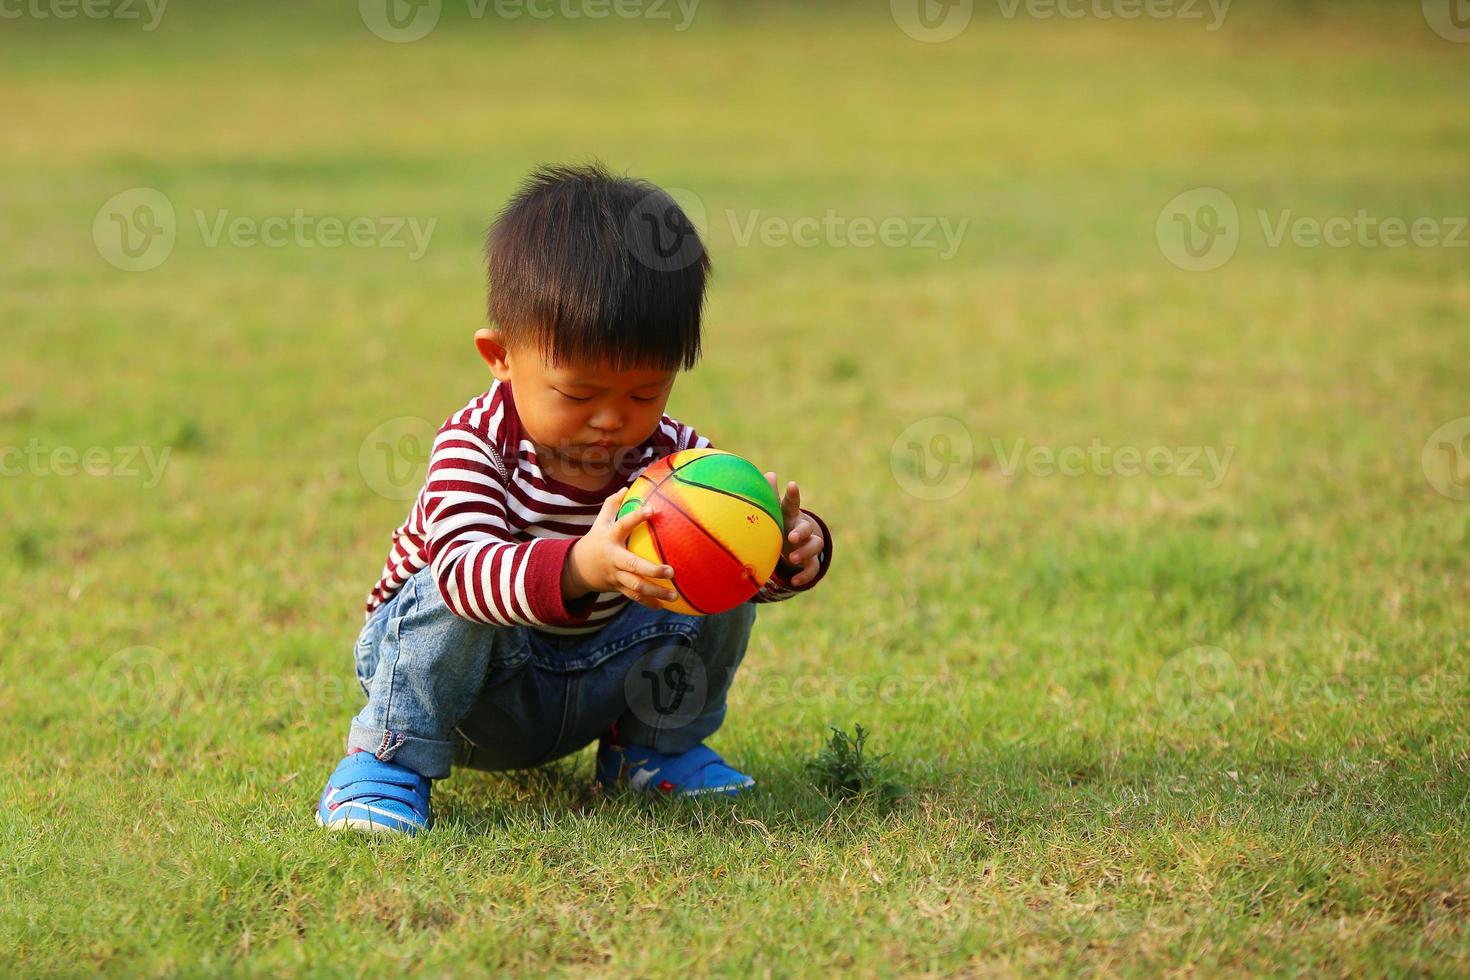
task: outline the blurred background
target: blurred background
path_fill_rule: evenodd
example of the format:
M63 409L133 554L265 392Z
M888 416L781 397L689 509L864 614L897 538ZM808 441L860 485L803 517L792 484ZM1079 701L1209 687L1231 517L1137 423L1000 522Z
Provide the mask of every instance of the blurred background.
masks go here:
M237 4L199 0L0 0L0 699L12 746L0 762L4 959L23 971L440 967L670 970L670 948L706 947L705 969L1117 967L1358 970L1466 966L1465 899L1467 521L1470 517L1470 12L1460 0L1384 3L1193 0L951 0L794 4L693 0L392 0ZM835 566L820 590L763 614L717 747L759 775L767 792L746 811L691 817L607 806L586 796L587 757L536 778L459 775L436 796L443 833L419 850L364 850L312 835L309 810L360 703L349 660L366 593L418 486L433 429L490 381L470 342L486 308L481 239L499 207L535 164L595 160L671 189L703 231L714 265L705 359L676 389L670 412L801 487L835 532ZM802 769L830 727L862 723L913 792L903 809L840 816ZM642 882L670 927L650 948L629 889ZM854 908L887 917L886 940L850 924ZM667 908L675 890L721 915Z

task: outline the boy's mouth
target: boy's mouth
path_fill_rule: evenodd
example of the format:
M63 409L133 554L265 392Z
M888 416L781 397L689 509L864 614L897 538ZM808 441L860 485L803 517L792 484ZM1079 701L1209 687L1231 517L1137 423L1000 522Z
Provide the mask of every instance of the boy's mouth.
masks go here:
M590 453L601 453L614 452L619 449L617 444L608 440L600 440L595 442L574 444L569 445L562 451L563 455L579 456Z

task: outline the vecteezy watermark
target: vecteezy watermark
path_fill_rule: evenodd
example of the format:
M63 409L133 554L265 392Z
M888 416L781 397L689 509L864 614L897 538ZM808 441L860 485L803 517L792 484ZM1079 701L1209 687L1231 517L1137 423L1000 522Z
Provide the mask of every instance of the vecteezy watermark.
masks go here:
M688 189L673 187L652 192L640 199L629 212L624 222L624 239L636 260L655 271L670 272L691 268L706 254L703 241L708 229L707 211L701 198Z
M625 675L624 691L630 710L636 718L655 732L682 728L698 717L705 709L710 692L710 681L703 663L697 653L687 645L670 643L661 645L644 653Z
M1233 0L994 0L997 10L1003 19L1070 20L1130 21L1142 19L1192 21L1201 21L1208 32L1217 31L1223 24ZM895 22L906 34L918 41L936 43L954 39L968 27L974 15L974 0L890 0L890 11Z
M1028 18L1042 20L1057 18L1071 20L1091 19L1128 21L1141 19L1162 20L1201 21L1206 32L1215 32L1222 26L1233 0L995 0L1004 19Z
M76 447L48 445L33 436L23 445L0 445L0 479L26 476L45 477L73 477L78 475L132 479L142 477L145 489L153 489L161 482L172 450L170 446L159 448L145 445Z
M358 458L359 471L368 487L377 494L388 499L403 501L414 499L423 485L437 428L426 420L418 417L402 416L385 421L372 429L360 444Z
M971 478L975 462L974 442L971 432L961 421L950 417L936 416L919 420L904 429L895 439L890 450L890 469L900 486L910 495L923 500L937 500L951 497L963 490Z
M287 214L243 215L226 208L193 208L192 225L204 247L330 249L345 247L404 250L409 261L417 261L426 253L438 219L393 215L357 216L316 215L298 207ZM104 202L94 217L92 237L99 254L112 265L125 271L147 271L162 265L173 252L181 227L172 201L157 188L139 187L120 192Z
M1366 249L1415 247L1460 249L1470 247L1470 216L1417 216L1377 215L1362 207L1350 215L1300 215L1292 209L1257 209L1254 213L1264 245L1273 250L1288 246L1303 248ZM1220 268L1234 256L1244 230L1236 200L1219 188L1201 187L1180 193L1167 203L1156 218L1155 235L1160 250L1172 264L1187 271L1202 272Z
M1410 245L1421 248L1470 248L1470 237L1466 234L1470 216L1419 217L1377 216L1359 208L1353 216L1342 215L1323 217L1294 214L1290 208L1272 212L1258 208L1256 212L1266 245L1274 249L1289 241L1294 246L1304 248L1324 246L1332 248L1402 248Z
M297 207L290 215L255 216L233 214L226 208L210 212L197 208L193 214L205 247L215 248L222 242L237 248L339 248L344 246L358 248L406 249L408 261L417 261L425 254L437 222L437 217L422 221L414 216L318 216Z
M1434 431L1425 443L1421 455L1421 465L1426 478L1432 488L1445 497L1459 501L1470 500L1470 415L1449 421Z
M172 254L177 235L176 215L171 201L161 192L153 188L139 187L123 191L108 199L99 209L94 218L92 233L94 244L101 256L112 265L125 271L144 271L157 268Z
M159 25L169 0L0 0L0 20L12 20L29 19L41 21L68 21L79 17L90 20L140 21L143 32L153 32Z
M1275 712L1321 706L1386 710L1409 707L1448 710L1461 715L1470 698L1470 679L1465 674L1437 667L1415 675L1376 670L1377 653L1366 650L1367 659L1353 666L1330 669L1310 668L1274 673L1264 664L1245 670L1227 650L1209 645L1189 648L1170 657L1155 675L1153 685L1154 700L1166 722L1184 727L1207 727L1221 724L1250 706Z
M1463 0L1421 0L1421 8L1426 22L1434 33L1447 40L1459 43L1470 43L1470 4Z
M309 708L342 706L348 699L348 685L342 677L332 674L307 675L289 674L251 675L227 666L196 666L185 669L159 648L148 646L137 646L120 650L105 659L93 676L90 693L101 716L118 727L135 731L154 727L175 713L214 705Z
M964 217L954 221L944 216L847 216L829 208L819 217L812 215L793 218L766 214L757 209L742 215L731 209L725 212L736 247L746 247L754 240L767 247L782 247L788 245L804 248L826 247L847 248L935 249L941 261L953 258L972 219Z
M427 420L413 416L402 416L385 421L374 427L360 443L358 457L359 472L370 489L384 498L406 501L414 498L425 482L438 430ZM563 440L553 444L532 443L533 460L540 467L554 466L561 477L581 477L607 483L618 477L628 482L648 464L644 449L638 445L603 445L575 443ZM503 463L488 459L477 440L468 438L459 444L446 445L447 458L464 460L467 466L480 469L486 466L498 468Z
M1078 477L1089 476L1130 478L1140 476L1202 479L1207 490L1218 489L1224 481L1236 449L1231 445L1222 450L1213 446L1110 446L1095 436L1086 446L1072 445L1057 447L1028 444L1025 438L1010 439L1009 445L999 439L991 439L991 446L1002 474L1009 477L1021 472L1037 477Z
M1165 257L1173 264L1188 271L1209 271L1221 267L1233 257L1238 246L1240 231L1239 213L1232 198L1219 188L1201 187L1184 192L1171 199L1160 212L1155 225L1156 240Z
M691 26L701 0L464 0L465 11L469 18L477 21L489 18L506 21L559 19L600 21L609 19L669 22L675 32L684 32ZM443 0L358 0L359 14L365 26L377 37L393 43L410 43L426 37L439 23L443 10Z
M1009 478L1021 473L1034 477L1177 478L1202 480L1206 489L1213 490L1223 485L1236 448L1201 445L1163 446L1112 445L1095 436L1088 443L1059 446L1033 445L1023 436L1010 439L990 438L988 446L1001 474ZM975 441L968 427L955 418L938 416L919 420L904 429L894 441L890 451L890 468L897 482L908 494L927 501L951 497L965 488L973 472L976 456Z
M1234 714L1240 684L1239 671L1233 658L1222 648L1211 646L1197 646L1178 653L1167 660L1155 677L1154 690L1157 702L1169 720L1190 727L1204 727L1220 724Z
M888 673L877 676L852 675L839 672L803 672L794 676L761 674L756 678L740 678L731 689L731 700L745 707L803 706L845 704L857 706L876 705L934 707L943 703L946 680L935 675Z
M968 26L974 15L974 0L890 0L890 10L893 20L903 32L915 40L927 43L940 43L958 37Z
M702 242L713 232L725 235L734 247L745 248L755 244L769 248L900 249L932 250L940 260L949 260L957 253L972 219L930 215L879 215L845 214L831 207L820 213L794 216L770 213L762 209L726 209L716 213L713 225L709 211L700 196L682 187L648 194L631 209L625 225L625 240L637 259L654 270L672 271L690 267L704 254Z
M91 691L104 717L120 728L141 729L154 726L167 714L177 697L178 679L172 661L159 649L149 646L137 646L118 651L110 656L100 665L93 678Z

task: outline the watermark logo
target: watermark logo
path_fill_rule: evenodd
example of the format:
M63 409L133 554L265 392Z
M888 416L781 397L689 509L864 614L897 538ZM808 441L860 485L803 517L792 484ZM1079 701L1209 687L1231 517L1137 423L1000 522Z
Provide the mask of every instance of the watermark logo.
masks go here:
M1213 33L1222 27L1233 0L997 0L1001 15L1008 20L1023 16L1031 19L1046 20L1057 18L1068 20L1094 19L1102 21L1117 20L1129 21L1143 18L1158 20L1202 21L1206 31Z
M165 446L160 449L145 445L117 446L113 447L93 446L80 449L73 446L51 446L32 436L25 445L0 445L0 479L24 476L69 478L79 475L127 479L142 478L144 489L155 489L163 478L173 447Z
M1470 247L1470 216L1421 216L1380 215L1359 207L1353 214L1317 215L1300 214L1290 208L1273 209L1256 208L1252 228L1259 226L1260 241L1272 251L1288 246L1304 249L1323 248L1395 249L1408 247L1458 249ZM1154 231L1161 252L1173 265L1194 273L1217 270L1232 258L1246 229L1234 198L1218 188L1201 187L1177 195L1160 211Z
M1172 198L1164 207L1156 220L1155 235L1158 246L1166 258L1178 268L1193 272L1213 271L1226 264L1235 254L1240 238L1240 223L1238 209L1230 196L1218 188L1201 187L1186 191Z
M701 0L467 0L467 7L471 18L481 19L489 6L497 19L514 21L523 18L538 20L602 20L611 18L625 20L672 21L675 33L682 33L691 26Z
M1022 18L1034 20L1079 20L1083 19L1132 21L1143 18L1157 20L1201 21L1207 32L1215 32L1224 25L1232 0L996 0L996 7L1001 17L1007 20ZM967 28L974 15L974 0L890 0L890 12L896 24L911 38L925 43L941 43L955 38Z
M958 37L968 26L974 15L974 0L890 0L890 10L893 20L902 31L914 40L926 43L941 43Z
M1170 720L1191 727L1207 727L1221 724L1234 714L1240 681L1238 668L1233 658L1222 648L1211 646L1197 646L1178 653L1165 662L1155 679L1154 691L1157 701Z
M90 20L140 21L143 32L153 32L159 25L169 0L0 0L0 20L17 20L25 18L41 21L54 20L64 21L81 17Z
M223 244L242 249L261 247L275 249L292 247L301 249L350 247L361 248L404 249L408 261L416 261L425 255L437 223L437 218L422 220L415 216L376 216L360 215L344 218L333 215L313 215L298 207L289 214L260 216L234 214L228 209L195 209L193 215L202 243L209 249Z
M347 684L339 675L278 673L253 675L230 666L197 666L182 670L166 652L151 646L135 646L115 652L100 665L91 682L91 694L100 716L122 729L139 731L155 727L175 712L188 713L202 706L227 706L233 711L250 704L255 710L290 707L311 711L321 706L336 707L347 702Z
M173 251L177 235L177 224L172 202L161 192L153 188L137 187L120 192L104 202L94 217L92 235L97 252L110 264L125 271L146 271L156 268L166 260Z
M703 663L691 647L676 644L655 648L642 655L624 677L625 695L630 709L636 718L655 731L675 730L686 726L703 712L709 695L708 677Z
M407 501L416 497L426 478L429 459L437 430L428 420L411 416L402 416L385 421L369 432L360 445L358 460L359 470L367 486L375 493L390 500Z
M940 260L949 260L957 253L971 220L968 216L955 220L945 216L888 216L845 215L829 207L822 216L807 215L794 218L767 214L756 208L742 216L732 210L725 212L736 247L747 247L753 240L772 248L794 245L800 248L892 248L936 249Z
M1216 490L1225 482L1236 448L1204 445L1112 445L1095 436L1087 443L1058 446L1033 444L1023 437L1004 439L992 437L987 446L1001 474L1009 479L1021 473L1033 477L1176 478L1201 480L1207 490ZM912 496L929 501L954 496L965 488L976 465L976 444L968 427L951 417L930 417L915 422L900 433L890 449L890 468L899 485Z
M936 675L888 673L876 676L865 676L836 671L819 672L804 670L795 676L759 674L742 680L731 692L732 702L751 707L842 705L864 706L876 704L935 707L944 703L944 693L951 680Z
M1450 499L1460 501L1470 500L1470 416L1455 419L1439 427L1427 440L1421 454L1422 468L1428 482L1435 491Z
M358 6L361 19L368 30L381 39L394 43L410 43L421 39L429 34L438 23L441 14L442 0L359 0Z
M629 212L625 221L624 236L629 249L640 263L656 271L669 272L684 270L698 263L704 255L703 235L708 226L707 212L699 195L682 188L670 188L650 193L639 200Z
M111 655L100 665L93 678L92 693L104 717L120 728L138 730L153 727L163 719L177 699L179 688L179 678L172 662L163 651L151 646L137 646L121 650Z
M1447 40L1458 43L1470 43L1470 0L1421 0L1422 12L1427 23L1434 33Z
M479 21L489 17L503 21L536 20L599 21L608 19L658 21L670 21L675 32L682 33L691 26L701 0L465 0L465 13L470 20ZM442 0L359 0L359 14L365 26L377 37L393 43L410 43L426 37L438 25L442 11Z
M672 188L667 192L653 192L642 199L631 209L625 224L625 241L639 262L658 271L678 271L699 262L712 229L725 233L734 247L866 249L873 248L933 250L941 261L955 256L971 223L971 218L925 215L879 215L845 214L831 207L821 214L790 216L770 213L760 209L727 208L712 215L699 195L682 188Z
M416 216L376 215L341 216L312 214L299 207L286 214L242 215L225 208L192 208L186 228L193 228L204 248L327 249L346 247L403 250L409 261L417 261L426 253L437 224L437 218L422 219ZM111 197L98 211L93 222L93 241L101 257L123 271L149 271L163 264L173 252L181 228L171 199L155 188L134 188Z
M1283 209L1274 213L1266 209L1257 209L1257 216L1265 243L1273 250L1289 243L1298 248L1326 247L1340 249L1355 247L1364 249L1416 247L1421 248L1466 248L1470 243L1466 233L1470 220L1463 216L1429 217L1377 216L1360 207L1353 216L1335 215L1324 217L1297 214L1291 209Z
M890 450L890 469L900 487L912 496L925 500L938 500L954 496L963 490L970 480L974 467L974 441L968 428L956 418L936 416L922 419L905 428L894 441Z
M1078 444L1056 447L1030 444L1023 437L1012 440L1008 445L1000 439L992 439L989 445L1003 475L1011 477L1021 472L1037 477L1081 477L1086 476L1131 478L1141 476L1161 478L1170 476L1203 480L1206 490L1218 489L1223 483L1235 452L1235 447L1218 448L1213 446L1112 446L1095 437L1085 446Z

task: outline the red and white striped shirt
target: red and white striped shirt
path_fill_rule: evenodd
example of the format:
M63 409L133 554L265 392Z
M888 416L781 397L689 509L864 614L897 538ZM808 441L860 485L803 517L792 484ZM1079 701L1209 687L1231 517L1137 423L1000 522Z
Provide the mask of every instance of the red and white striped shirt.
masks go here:
M571 546L591 527L606 497L630 484L646 465L672 452L712 445L692 428L664 415L655 431L619 469L627 476L600 490L583 490L547 476L538 463L535 445L522 430L510 386L497 381L442 425L433 444L426 481L403 525L395 531L381 577L365 603L368 617L412 576L429 565L445 604L461 618L491 625L526 626L547 632L569 634L595 631L631 601L618 592L589 594L567 604L561 591L562 570ZM754 597L757 602L781 601L816 584L830 565L831 539L824 523L808 511L821 528L826 541L817 578L800 588L792 588L789 576L796 571L784 562Z

